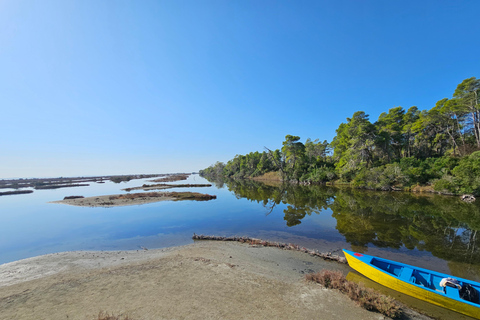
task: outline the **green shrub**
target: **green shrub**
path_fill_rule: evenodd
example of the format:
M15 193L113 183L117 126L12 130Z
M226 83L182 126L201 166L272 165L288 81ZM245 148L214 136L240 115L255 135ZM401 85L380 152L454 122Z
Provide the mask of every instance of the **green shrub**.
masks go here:
M364 168L360 170L352 181L352 185L355 187L370 189L375 190L390 190L392 186L399 185L404 185L409 181L407 176L403 172L401 168L398 164L394 163L395 164L388 164L385 166L381 166L368 169Z
M459 165L452 170L453 174L460 193L470 193L476 195L480 195L480 151L478 151L471 154L471 155L460 160Z
M336 177L335 171L333 167L329 167L325 165L324 166L318 167L303 175L300 179L302 181L317 183L322 183L334 180Z
M454 193L454 194L458 193L458 188L453 176L448 175L446 174L440 179L434 181L434 190L439 192L446 193Z

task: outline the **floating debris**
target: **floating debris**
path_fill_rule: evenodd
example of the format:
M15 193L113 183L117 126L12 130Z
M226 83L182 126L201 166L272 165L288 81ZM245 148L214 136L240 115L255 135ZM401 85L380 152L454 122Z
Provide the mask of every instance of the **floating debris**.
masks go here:
M313 250L297 245L288 243L283 243L267 241L259 239L247 237L236 237L238 236L229 237L218 236L200 235L194 234L192 237L193 240L203 240L226 241L234 241L243 243L247 243L254 246L277 247L286 250L291 250L303 252L311 255L319 257L325 260L335 261L343 264L347 264L346 258L336 255L335 255L330 252L322 253L317 250Z

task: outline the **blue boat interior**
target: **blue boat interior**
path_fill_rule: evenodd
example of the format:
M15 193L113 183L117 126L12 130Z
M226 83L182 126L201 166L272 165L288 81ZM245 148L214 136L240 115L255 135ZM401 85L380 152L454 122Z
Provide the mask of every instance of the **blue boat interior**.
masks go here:
M439 275L434 274L411 268L407 266L391 263L390 262L373 258L370 263L380 269L395 276L401 280L425 287L438 292L455 299L461 298L480 305L479 291L480 293L480 286L460 282L461 288L445 286L447 287L440 286L440 283L444 277Z
M400 276L401 272L402 272L403 266L398 265L389 263L389 262L374 258L371 260L371 264L385 271L398 277Z

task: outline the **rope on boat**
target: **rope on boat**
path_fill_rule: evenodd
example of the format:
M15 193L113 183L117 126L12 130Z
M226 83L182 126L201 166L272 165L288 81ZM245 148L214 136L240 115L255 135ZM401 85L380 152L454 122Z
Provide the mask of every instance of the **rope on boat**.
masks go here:
M257 246L274 247L280 248L286 250L290 250L303 252L313 256L319 257L325 260L334 261L339 263L346 264L347 262L346 258L336 255L335 255L330 252L320 252L317 250L308 249L304 247L297 245L289 243L283 243L267 241L255 238L245 237L239 237L235 236L231 237L216 236L210 235L198 235L194 233L192 237L193 240L202 240L225 241L234 241L243 243L247 243L251 245Z

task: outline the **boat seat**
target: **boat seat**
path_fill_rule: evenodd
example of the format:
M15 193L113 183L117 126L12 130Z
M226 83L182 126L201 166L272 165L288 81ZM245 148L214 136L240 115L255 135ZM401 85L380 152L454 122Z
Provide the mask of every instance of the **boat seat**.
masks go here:
M430 284L429 280L431 275L417 270L414 270L413 274L414 282L419 285L421 285L425 287L430 288Z
M407 267L403 267L403 269L400 274L399 279L404 280L402 281L413 282L414 280L413 273L413 269Z
M443 292L448 296L452 298L458 299L459 297L459 292L458 288L449 286L447 286L443 288L444 290Z

